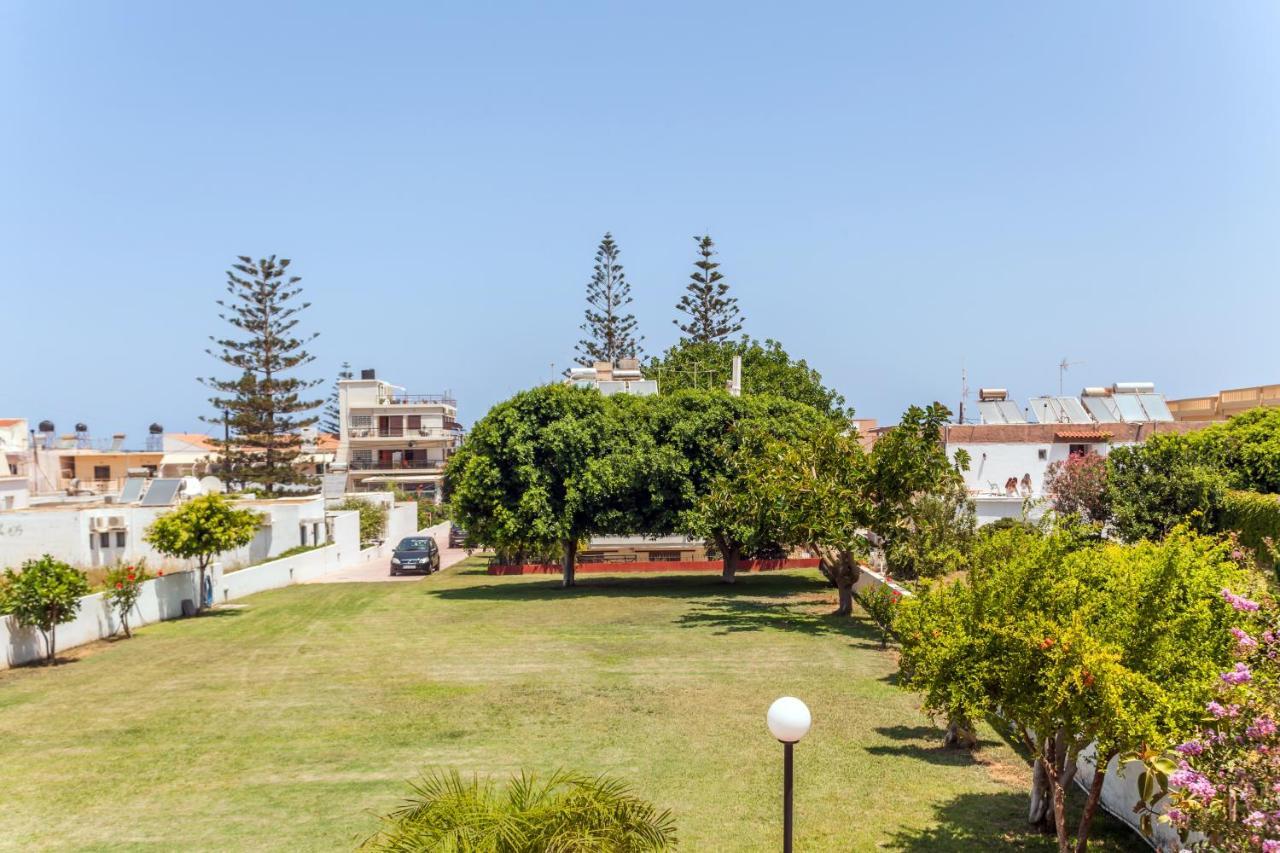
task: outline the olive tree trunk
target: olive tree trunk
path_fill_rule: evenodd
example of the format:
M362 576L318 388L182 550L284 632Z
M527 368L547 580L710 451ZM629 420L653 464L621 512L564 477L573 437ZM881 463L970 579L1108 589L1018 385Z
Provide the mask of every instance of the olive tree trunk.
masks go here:
M739 567L741 559L741 547L737 542L722 536L717 535L714 540L721 554L723 566L722 573L722 582L732 584L736 582L736 573Z
M575 574L578 543L577 538L562 539L563 553L562 571L563 569L562 587L567 588L575 586Z
M816 548L820 558L820 570L836 586L838 593L838 606L834 615L847 616L852 613L853 593L854 585L860 576L861 570L852 552L846 549L824 548Z

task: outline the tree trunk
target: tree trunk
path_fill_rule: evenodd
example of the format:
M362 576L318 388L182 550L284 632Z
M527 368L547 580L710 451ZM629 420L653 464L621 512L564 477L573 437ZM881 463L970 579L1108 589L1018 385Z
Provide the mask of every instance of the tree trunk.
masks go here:
M205 581L206 567L203 562L199 567L199 571L198 588L196 598L196 613L198 614L204 610L205 606Z
M844 616L848 616L852 613L853 597L853 590L852 581L842 573L837 575L838 605L835 615Z
M1030 824L1046 834L1053 832L1054 828L1052 813L1052 804L1051 787L1044 759L1036 758L1033 765L1033 779L1028 820Z
M741 548L735 541L729 540L718 535L715 540L722 556L723 567L722 572L722 579L724 583L732 584L736 582L736 572L739 567L741 556Z
M47 649L47 662L53 666L57 666L56 653L56 622L54 622L45 636Z
M563 549L563 562L562 566L563 570L562 585L566 589L575 585L575 578L576 556L578 543L576 538L570 538L562 541Z
M1091 824L1099 802L1105 776L1105 771L1111 756L1104 758L1095 754L1096 763L1087 798L1081 817L1077 833L1076 853L1086 853Z
M128 621L128 612L127 609L122 611L122 623L127 639L132 637Z
M977 746L977 736L971 721L963 717L950 717L944 740L945 747L967 750L974 750Z
M852 553L842 549L821 548L816 550L820 558L821 571L836 585L838 592L838 606L834 615L848 616L852 613L853 589L861 571Z

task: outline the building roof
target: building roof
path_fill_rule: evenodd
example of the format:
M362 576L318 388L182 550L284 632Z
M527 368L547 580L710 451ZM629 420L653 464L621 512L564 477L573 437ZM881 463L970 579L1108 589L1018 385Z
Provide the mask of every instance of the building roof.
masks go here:
M1075 427L1059 424L957 424L944 427L944 439L949 444L966 443L1049 444L1056 441L1137 443L1145 440L1155 433L1183 434L1207 427L1211 422L1183 421L1179 422L1116 423L1106 424L1104 428Z
M0 418L0 427L12 427L24 422L24 419L18 418Z

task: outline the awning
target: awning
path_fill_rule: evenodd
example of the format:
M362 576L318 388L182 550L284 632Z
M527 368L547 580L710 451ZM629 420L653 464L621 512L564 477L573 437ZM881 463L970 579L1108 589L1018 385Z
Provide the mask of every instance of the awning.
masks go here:
M360 482L367 483L427 483L440 481L444 478L442 474L423 474L421 475L379 475L363 478Z
M1101 443L1110 441L1112 436L1110 433L1094 430L1061 430L1055 432L1055 441L1084 442L1092 442Z

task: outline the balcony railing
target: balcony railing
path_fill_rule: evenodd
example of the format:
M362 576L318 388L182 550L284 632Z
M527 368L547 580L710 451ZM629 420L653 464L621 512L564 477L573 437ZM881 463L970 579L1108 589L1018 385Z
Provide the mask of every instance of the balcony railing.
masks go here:
M440 404L456 407L456 399L450 395L440 394L412 395L404 394L380 396L378 400L379 405L407 405Z
M440 440L456 439L462 437L462 430L458 428L439 428L431 427L411 428L407 427L395 428L362 427L358 428L352 427L349 431L350 438L405 438L414 439L418 438Z
M445 463L440 460L403 460L384 460L376 459L370 460L352 459L348 466L350 470L359 471L399 471L403 470L424 471L442 470Z

